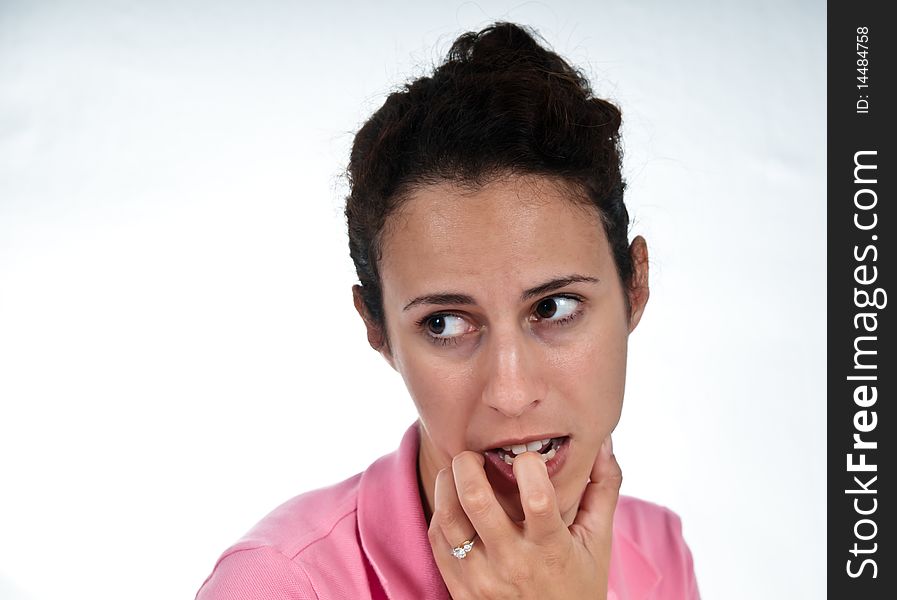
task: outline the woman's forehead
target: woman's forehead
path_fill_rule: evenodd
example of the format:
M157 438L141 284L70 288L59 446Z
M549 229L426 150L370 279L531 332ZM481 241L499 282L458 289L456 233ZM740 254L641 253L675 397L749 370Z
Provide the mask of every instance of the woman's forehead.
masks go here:
M439 288L510 286L524 288L541 281L571 273L585 273L598 278L613 264L603 227L595 209L585 208L568 188L530 179L493 182L474 191L449 184L435 184L422 187L409 194L401 212L391 217L384 232L379 267L385 296L424 293Z

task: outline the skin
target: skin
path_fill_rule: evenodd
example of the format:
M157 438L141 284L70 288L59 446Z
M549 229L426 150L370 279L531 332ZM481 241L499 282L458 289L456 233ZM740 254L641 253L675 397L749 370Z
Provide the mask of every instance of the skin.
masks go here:
M422 422L419 474L435 557L453 598L593 597L596 589L606 590L612 521L621 475L609 441L622 410L628 337L637 325L649 296L647 246L640 235L630 245L635 273L629 286L621 283L596 209L577 203L578 191L562 182L540 176L507 176L472 190L447 182L414 188L400 211L388 218L382 240L381 274L386 328L379 327L367 314L357 285L354 290L356 308L366 324L369 342L404 379ZM537 454L528 451L514 461L515 487L484 466L483 452L508 439L521 439L543 434L570 435L567 462L551 479ZM520 294L545 282L576 274L598 280L573 282L523 300ZM478 534L478 548L462 561L451 556L447 549ZM446 293L470 296L470 303L444 300L405 307L416 297Z

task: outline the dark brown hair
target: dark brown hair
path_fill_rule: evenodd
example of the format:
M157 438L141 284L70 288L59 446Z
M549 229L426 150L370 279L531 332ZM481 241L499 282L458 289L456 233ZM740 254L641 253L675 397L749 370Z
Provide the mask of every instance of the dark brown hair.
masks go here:
M348 168L350 191L345 210L348 226L350 252L361 286L361 294L370 319L386 334L378 261L381 256L381 238L387 218L397 210L415 187L447 180L476 187L505 174L543 175L564 181L581 191L583 200L599 212L624 289L631 283L633 268L627 241L629 217L623 198L625 184L621 175L620 110L608 101L595 97L585 76L557 54L537 42L535 33L515 24L499 22L478 32L468 32L456 39L443 62L430 75L413 80L391 95L355 135Z

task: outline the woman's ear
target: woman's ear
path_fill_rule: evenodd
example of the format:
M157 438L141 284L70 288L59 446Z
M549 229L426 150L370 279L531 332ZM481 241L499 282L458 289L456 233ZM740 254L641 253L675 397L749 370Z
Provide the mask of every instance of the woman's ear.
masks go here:
M637 326L643 313L650 294L649 283L648 249L645 239L639 235L634 238L629 249L633 264L633 273L631 283L627 291L630 301L629 332L631 333Z
M396 369L386 335L382 327L375 322L371 317L365 305L362 293L362 286L355 284L352 288L354 305L366 328L368 341L372 348L381 353L393 369Z

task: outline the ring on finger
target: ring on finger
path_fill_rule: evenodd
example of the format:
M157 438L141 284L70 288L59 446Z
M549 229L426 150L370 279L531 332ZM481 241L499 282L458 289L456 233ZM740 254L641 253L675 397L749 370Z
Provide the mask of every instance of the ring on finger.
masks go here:
M456 558L460 559L464 559L471 551L475 543L478 536L475 532L474 534L470 539L466 540L457 546L452 549L452 555Z

